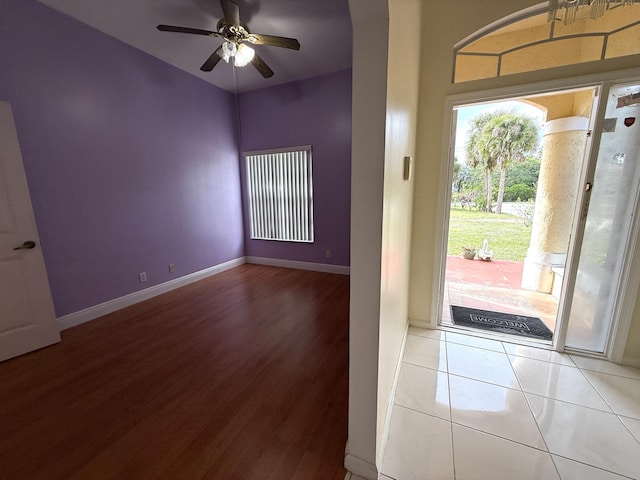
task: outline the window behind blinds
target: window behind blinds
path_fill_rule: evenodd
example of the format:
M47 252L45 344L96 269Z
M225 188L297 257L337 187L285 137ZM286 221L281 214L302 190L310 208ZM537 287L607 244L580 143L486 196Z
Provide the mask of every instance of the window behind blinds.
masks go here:
M302 242L313 242L313 203L311 147L295 147L287 149L245 153L248 198L250 219L250 238L257 239Z

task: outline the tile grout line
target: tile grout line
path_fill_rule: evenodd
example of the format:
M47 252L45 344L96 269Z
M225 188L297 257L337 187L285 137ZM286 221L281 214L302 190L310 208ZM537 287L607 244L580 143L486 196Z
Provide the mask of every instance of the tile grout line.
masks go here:
M583 377L594 390L607 406L616 417L618 416L617 412L615 411L613 407L604 397L604 396L583 371L579 366L578 369ZM622 424L623 422L618 419Z
M624 416L626 415L615 414L626 429L636 441L640 446L640 436L636 437L636 435L631 431L627 425L622 419L623 418L640 421L640 419L639 419L632 417Z
M550 454L548 450L543 449L518 441L499 435L479 429L479 428L455 422L451 422L455 425L471 430L511 443L535 450L539 452ZM541 434L543 441L544 444L544 439ZM545 447L546 449L546 442Z
M394 406L397 406L403 409L407 410L423 415L436 419L450 423L452 423L448 419L440 417L431 413L424 412L411 407L394 402Z
M591 410L593 411L616 416L620 416L613 411L609 411L603 410L590 406L579 404L565 400L559 399L538 394L538 393L529 392L522 390L525 395L531 395L539 397L561 403Z
M494 350L475 345L472 345L461 343L454 341L447 341L447 343L451 343L457 345L468 347L475 348L482 350L498 353L501 353L506 354L506 353L503 349L503 351Z
M532 407L526 394L525 399L545 445L558 474L562 478L553 455L600 470L608 472L626 478L631 478L621 474L605 469L595 465L591 464L572 458L557 454L551 452L541 430L537 419L533 412ZM614 412L613 409L596 388L589 380L579 367L578 368L583 376L611 410L611 412L607 412L596 408L578 404L529 392L522 392L532 395L571 405L578 407L586 408L593 411L612 415L616 417L617 419L630 434L635 439L625 424L620 420L619 415Z
M625 378L632 380L639 381L640 383L640 377L636 377L624 375L617 373L606 372L606 371L595 370L591 368L581 367L574 361L576 365L581 371L585 371L600 374L608 375L616 377ZM612 363L607 360L602 360L609 363ZM590 357L581 357L584 358L592 358ZM632 368L637 368L635 367L629 367ZM613 365L618 365L617 363ZM622 364L621 364L623 366L627 366ZM573 357L572 360L573 362Z
M449 360L448 343L446 339L447 336L445 331L445 350L447 373L446 371L447 379L447 385L449 405L449 418L451 437L452 466L453 470L453 479L456 479L455 448L454 443L453 420L452 415L451 390L450 375Z
M444 373L448 373L448 372L434 368L422 365L409 362L403 359L402 362L404 364L409 365L420 368L433 371Z
M434 414L425 412L396 402L394 402L394 405L400 408L414 412L418 414L422 415L446 422L471 430L512 443L536 450L545 453L550 453L544 441L544 437L540 434L546 449L539 448L510 438L483 430L482 429L461 423L452 421ZM451 417L451 407L449 407L450 415Z
M568 457L564 455L556 454L551 454L552 460L554 456L567 460L596 469L600 471L607 472L625 479L636 480L631 477L617 472L593 465L589 464L585 462ZM554 463L555 465L555 460Z
M636 437L624 421L622 421L620 417L625 417L625 416L618 413L609 402L605 399L603 394L600 391L583 372L581 367L578 367L583 375L589 383L603 400L607 406L611 409L611 412L615 415L617 419L623 427L640 446L640 439L636 438ZM619 376L620 375L609 374L605 372L601 372L590 370L586 370L598 374L611 375L620 378L624 378L636 380L632 378ZM633 417L626 417L627 418L633 419Z
M581 404L524 390L521 385L512 363L510 357L516 357L560 367L567 367L580 370L582 374L583 369L577 366L553 362L519 355L515 355L508 353L504 353L507 357L511 368L518 383L518 387L511 387L468 376L450 372L448 362L448 348L447 351L447 371L442 370L402 360L406 364L450 375L512 390L520 391L524 393L572 405L610 414L618 415L604 399L600 393L584 374L583 375L594 389L610 410L604 410L591 406ZM460 346L469 348L473 348L494 353L501 353L494 350L489 350L474 346L443 340L438 341L446 343L447 347L449 343ZM605 372L592 371L595 373L612 375ZM613 376L635 380L632 377Z
M445 373L449 373L446 371L440 370L436 368L433 368L418 364L406 361L401 362L406 364L430 370Z
M503 385L497 383L493 383L485 380L481 380L476 378L471 377L455 373L449 373L449 375L465 379L474 381L492 386L494 386L504 388L510 390L524 392L521 388L511 387Z
M532 409L529 401L526 395L516 371L510 357L507 352L507 358L510 366L518 384L521 392L529 409L529 412L533 418L541 438L545 446L547 452L551 456L548 445L541 430L535 415ZM549 363L548 361L544 363ZM554 465L555 468L555 462Z
M548 360L543 360L541 359L528 356L511 353L507 352L507 355L519 358L527 359L528 360L532 360L549 363L554 365L558 365L565 366L573 368L580 368L574 363L570 364L558 362L551 361L550 359ZM547 351L551 353L554 351ZM538 348L536 347L530 347L533 348Z
M559 364L547 361L525 357L518 357L520 358L552 365L556 367L567 367L579 370L583 377L594 390L599 397L609 409L609 411L600 409L592 406L577 403L570 401L533 392L525 391L522 387L521 389L524 393L572 405L611 414L616 414L609 404L591 382L586 377L579 367L573 367L569 365ZM508 360L513 368L513 366L511 359Z
M528 408L530 414L533 419L539 434L545 446L547 455L548 455L556 472L559 479L562 480L560 472L552 455L550 451L549 446L543 434L538 421L533 411L530 403L521 384L510 357L507 353L508 360L520 389L521 393L524 398Z

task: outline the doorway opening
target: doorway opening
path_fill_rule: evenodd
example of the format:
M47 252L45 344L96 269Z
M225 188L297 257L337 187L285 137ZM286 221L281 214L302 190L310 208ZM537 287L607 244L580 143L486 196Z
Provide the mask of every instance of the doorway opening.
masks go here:
M440 324L499 332L525 331L528 327L522 320L537 318L543 331L552 332L555 325L558 301L551 293L528 290L522 287L523 267L530 241L542 154L542 130L547 111L543 105L531 103L525 98L512 98L496 102L456 106L456 123L452 164L452 179L443 303ZM522 328L513 330L518 324Z
M636 234L640 227L636 213L640 196L640 80L621 83L594 83L575 88L509 97L493 97L492 101L452 102L449 171L443 216L443 256L440 270L438 323L442 326L471 330L475 333L506 336L509 342L547 344L556 350L568 349L614 357L625 340L615 333L625 321L620 312L628 308L629 296L625 294L633 267Z
M587 157L591 120L597 88L591 87L502 99L498 101L454 106L455 133L451 139L455 147L450 166L452 174L450 203L448 207L447 250L440 324L495 334L505 334L523 340L551 344L563 293L564 275L583 168Z

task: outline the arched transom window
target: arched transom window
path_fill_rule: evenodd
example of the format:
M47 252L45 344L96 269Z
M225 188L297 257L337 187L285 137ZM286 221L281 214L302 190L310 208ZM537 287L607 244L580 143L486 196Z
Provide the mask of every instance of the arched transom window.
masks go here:
M457 44L454 50L454 83L469 81L624 56L640 53L640 4L632 0L550 0L548 8L544 4L506 18L487 27Z

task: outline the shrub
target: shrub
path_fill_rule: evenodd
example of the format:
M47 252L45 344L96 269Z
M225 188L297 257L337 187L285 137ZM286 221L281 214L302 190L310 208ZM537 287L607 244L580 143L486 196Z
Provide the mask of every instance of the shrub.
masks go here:
M487 207L487 200L486 196L482 195L476 200L476 205L479 211L486 211Z
M509 187L505 188L504 197L504 201L510 202L519 201L528 201L535 198L536 189L528 185L524 184L516 184Z
M452 203L459 205L463 209L467 209L471 210L475 205L477 194L477 192L472 191L470 192L466 192L454 193L452 196Z

